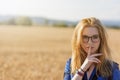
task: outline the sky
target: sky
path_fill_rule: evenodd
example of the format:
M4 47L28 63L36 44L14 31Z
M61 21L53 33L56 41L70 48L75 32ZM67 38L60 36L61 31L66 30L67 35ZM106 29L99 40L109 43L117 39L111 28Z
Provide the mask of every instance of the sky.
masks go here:
M120 0L0 0L0 16L3 15L12 15L25 16L42 17L54 19L64 20L75 21L79 20L83 18L90 17L96 17L103 20L119 20L120 22Z

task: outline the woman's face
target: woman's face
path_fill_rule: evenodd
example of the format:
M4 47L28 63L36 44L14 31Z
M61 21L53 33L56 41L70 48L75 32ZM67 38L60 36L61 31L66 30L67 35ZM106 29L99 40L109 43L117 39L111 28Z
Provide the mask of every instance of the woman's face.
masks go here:
M99 35L97 28L93 27L87 27L83 29L82 38L82 44L81 45L83 49L87 54L90 46L91 48L91 52L89 53L93 54L96 53L98 49L100 44L100 40Z

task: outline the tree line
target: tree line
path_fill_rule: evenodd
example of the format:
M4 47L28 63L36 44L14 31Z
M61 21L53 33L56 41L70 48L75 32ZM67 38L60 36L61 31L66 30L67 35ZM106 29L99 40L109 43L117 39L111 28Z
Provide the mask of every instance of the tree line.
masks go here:
M44 18L45 19L41 19L44 21L41 22L32 20L32 18L25 16L22 16L18 17L14 17L4 21L0 21L0 24L11 25L22 25L26 26L24 25L28 26L39 25L37 26L41 25L52 26L65 27L73 27L77 24L71 23L69 23L69 24L64 21L59 21L55 20L57 21L53 20L55 21L53 22L49 20Z

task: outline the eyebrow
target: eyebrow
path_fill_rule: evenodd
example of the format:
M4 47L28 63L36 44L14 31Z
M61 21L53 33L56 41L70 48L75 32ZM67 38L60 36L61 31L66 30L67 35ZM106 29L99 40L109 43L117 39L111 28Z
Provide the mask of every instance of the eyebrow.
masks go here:
M91 35L94 36L98 36L100 34L93 34L95 35ZM90 36L85 34L84 34L83 36Z

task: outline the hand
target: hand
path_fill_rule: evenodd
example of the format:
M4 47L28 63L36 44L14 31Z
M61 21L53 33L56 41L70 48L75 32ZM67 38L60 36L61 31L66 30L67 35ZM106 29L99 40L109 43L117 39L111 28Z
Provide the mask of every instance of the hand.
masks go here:
M101 61L97 58L96 57L103 55L100 53L91 54L91 47L89 47L88 55L87 56L84 62L81 67L85 72L88 68L89 70L89 66L90 67L92 63L101 63Z

